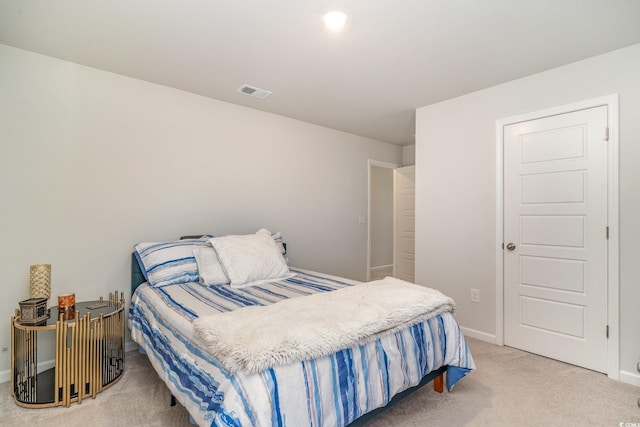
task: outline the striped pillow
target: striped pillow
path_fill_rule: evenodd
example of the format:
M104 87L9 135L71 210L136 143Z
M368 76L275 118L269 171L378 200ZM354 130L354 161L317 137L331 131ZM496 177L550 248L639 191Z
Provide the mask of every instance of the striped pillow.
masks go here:
M208 240L213 236L204 236L198 239L190 239L168 242L145 242L134 245L145 270L148 283L154 287L166 286L167 285L199 281L198 267L193 252L194 248L203 247L208 246Z

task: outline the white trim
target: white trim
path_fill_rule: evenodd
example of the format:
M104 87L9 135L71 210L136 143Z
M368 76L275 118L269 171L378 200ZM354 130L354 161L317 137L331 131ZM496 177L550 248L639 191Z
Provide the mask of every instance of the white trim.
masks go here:
M621 379L622 373L619 369L619 217L619 180L618 171L619 159L618 148L619 144L618 99L618 94L605 96L512 117L496 120L496 304L496 344L504 346L504 304L503 251L502 247L503 239L503 214L504 204L503 186L504 182L503 169L504 165L503 152L504 143L503 136L503 128L508 125L525 121L601 106L607 106L608 114L609 137L608 168L608 196L607 205L609 230L608 251L608 296L607 307L609 331L607 374L609 378L616 380Z
M465 337L474 338L485 342L493 344L497 344L495 335L476 330L466 327L460 326L460 329Z
M39 362L36 369L38 373L42 372L55 366L55 359ZM10 382L11 378L11 370L6 370L4 371L0 371L0 383Z
M496 345L504 345L504 291L503 278L504 273L503 256L504 254L502 246L504 239L503 235L504 231L503 202L503 171L504 165L503 152L504 138L503 127L507 124L500 119L496 123L496 181L496 239L495 243L496 255L496 303L495 307L496 317Z
M640 374L624 371L619 371L619 381L623 383L629 384L637 386L640 386Z
M385 265L373 267L371 267L370 271L378 271L391 268L391 269L393 268L393 264L388 264L390 265Z
M366 220L367 224L367 250L366 281L370 281L371 265L371 213L372 209L371 190L372 192L371 183L371 173L372 167L379 167L393 169L400 167L400 165L393 163L369 159L367 161L367 216Z
M38 365L38 373L43 371L51 368L55 366L55 360L47 360L49 361L40 362ZM0 384L3 383L11 381L11 370L6 370L4 371L0 371ZM125 342L125 352L135 351L138 349L138 345L134 342L129 340Z
M55 366L55 359L45 361L38 363L37 371L40 372L51 368ZM125 341L124 348L125 346L125 352L136 351L138 350L138 344L131 340L127 340L129 341ZM11 378L10 377L11 373L9 369L4 371L0 371L0 383L9 382Z
M619 353L620 349L619 334L619 173L618 169L619 163L619 114L618 109L619 101L617 93L607 97L609 134L608 173L608 223L609 229L608 252L608 321L609 329L608 352L608 377L615 380L620 380Z
M459 326L464 336L480 340L481 341L493 344L497 344L497 336L469 328ZM619 371L619 381L623 383L640 386L640 374L627 372L628 371ZM0 384L9 382L11 373L10 370L0 371ZM55 360L49 360L38 365L39 372L46 369L52 368L55 364ZM132 341L127 341L125 344L125 352L137 351L138 345Z
M388 264L390 265L385 265L381 266L371 267L369 271L369 280L371 280L375 277L381 277L380 274L384 274L385 278L387 276L394 276L394 272L393 269L394 265L392 264Z
M125 352L136 351L138 350L138 344L131 340L127 340L129 341L125 341L125 345L124 346Z

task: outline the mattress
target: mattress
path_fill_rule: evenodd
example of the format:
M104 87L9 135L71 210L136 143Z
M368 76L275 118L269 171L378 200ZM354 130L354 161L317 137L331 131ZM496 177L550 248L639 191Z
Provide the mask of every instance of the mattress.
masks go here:
M198 317L255 305L273 304L283 299L302 297L318 292L327 292L359 283L342 278L295 268L290 268L297 276L281 281L239 289L223 286L206 287L196 283L179 284L153 288L146 284L139 285L132 298L128 319L132 338L148 356L151 363L171 392L190 414L194 422L201 426L345 426L364 414L387 404L394 395L418 384L426 374L446 365L446 383L449 391L460 378L475 368L465 340L452 314L446 312L400 330L320 358L278 366L253 374L242 371L232 374L207 352L205 344L197 337L191 322Z

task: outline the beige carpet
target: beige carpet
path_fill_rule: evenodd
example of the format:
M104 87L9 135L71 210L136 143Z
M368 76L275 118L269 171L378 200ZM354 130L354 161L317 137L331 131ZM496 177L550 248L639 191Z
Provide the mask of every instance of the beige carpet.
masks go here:
M499 347L476 340L468 339L478 369L460 381L451 393L438 394L428 385L393 402L388 406L355 423L354 427L429 426L619 426L630 422L640 426L640 409L636 403L640 393L640 388L611 381L604 375L506 347ZM70 408L28 409L18 407L11 398L9 383L0 384L0 425L5 426L161 426L190 426L188 414L180 405L169 407L170 395L149 364L146 357L133 352L127 354L125 375L118 383L93 399L85 400L81 405L73 404Z

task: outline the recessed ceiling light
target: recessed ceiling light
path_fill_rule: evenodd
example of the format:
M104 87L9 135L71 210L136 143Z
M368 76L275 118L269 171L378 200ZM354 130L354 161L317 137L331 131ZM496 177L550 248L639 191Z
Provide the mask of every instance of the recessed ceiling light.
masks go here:
M333 11L324 15L323 20L325 24L329 29L334 31L338 31L342 29L346 23L347 19L347 15L345 13L338 11Z

